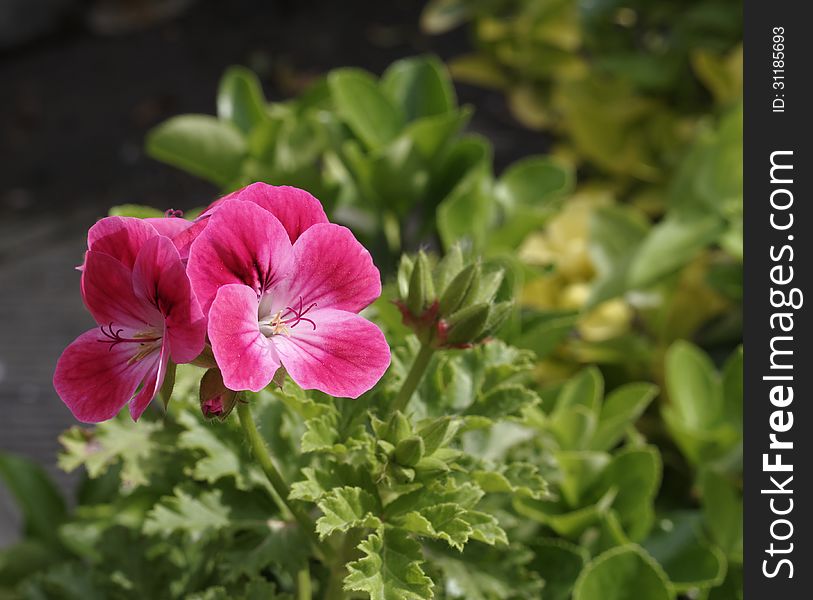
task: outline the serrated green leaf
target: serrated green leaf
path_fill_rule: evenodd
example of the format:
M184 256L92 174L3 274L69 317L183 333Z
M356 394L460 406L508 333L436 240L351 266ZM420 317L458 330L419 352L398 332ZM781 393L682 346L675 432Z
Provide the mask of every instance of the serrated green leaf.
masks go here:
M458 505L447 503L424 508L420 512L412 511L398 517L394 522L400 527L406 530L420 535L444 540L451 546L461 551L474 530L462 517L467 511Z
M187 533L195 539L199 539L207 532L228 527L231 523L229 518L231 511L222 501L222 494L220 490L209 490L193 496L181 487L176 487L172 496L166 496L150 510L144 523L143 530L145 534L165 537L175 533Z
M497 419L520 416L524 408L538 404L539 398L536 393L524 386L517 384L506 384L497 387L478 397L464 412L464 416L480 416L495 420Z
M321 540L335 532L345 532L354 527L379 528L383 522L375 515L380 513L381 508L378 502L369 492L357 487L344 486L330 491L317 502L324 515L316 521L316 528Z
M538 499L547 496L547 484L534 464L514 462L496 471L473 471L471 475L484 491L488 493L508 493Z
M387 527L380 534L372 534L358 546L365 557L347 564L348 574L344 581L344 590L368 593L370 600L427 600L434 597L432 580L425 575L421 565L423 561L420 545L408 536L405 532Z
M154 450L152 436L161 428L160 424L143 420L136 424L127 417L120 417L100 424L90 434L78 427L73 427L59 437L64 450L58 457L58 463L61 468L69 472L81 466L85 467L89 476L93 478L99 477L112 465L119 461L122 463L121 480L132 486L147 485L149 481L144 471L144 464L149 458Z

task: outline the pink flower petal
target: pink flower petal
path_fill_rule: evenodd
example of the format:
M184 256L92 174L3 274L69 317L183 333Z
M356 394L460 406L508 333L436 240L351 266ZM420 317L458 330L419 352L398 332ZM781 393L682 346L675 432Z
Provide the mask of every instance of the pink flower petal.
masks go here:
M222 372L223 382L227 388L238 391L243 390L260 391L271 381L280 364L279 358L273 344L265 336L260 333L258 321L259 302L255 291L243 284L230 284L220 288L210 310L208 331L216 361Z
M101 219L91 227L88 233L88 249L94 251L107 254L120 261L128 268L132 268L139 250L145 241L158 234L155 228L144 220L136 218L115 216Z
M209 219L209 223L192 245L187 270L194 291L203 310L206 315L220 286L237 283L249 286L257 298L287 275L290 263L291 245L285 230L277 219L267 211L252 203L230 200L222 203L218 209Z
M152 360L152 366L146 374L143 380L143 385L137 396L130 401L129 409L131 417L135 422L139 419L150 403L160 390L165 377L170 353L166 338L164 338L164 342L158 355L158 360Z
M137 331L142 331L151 327L163 327L163 319L159 311L137 297L133 290L132 273L124 264L110 255L93 250L86 253L85 267L82 274L82 293L86 306L98 324L103 326L114 325Z
M264 208L273 214L282 224L286 230L292 243L298 239L304 231L315 224L329 222L319 200L306 191L301 189L289 186L275 186L260 182L256 182L229 194L211 204L207 209L204 214L214 210L223 202L233 199L252 202Z
M210 215L206 215L200 217L187 228L181 231L172 237L173 243L179 251L181 257L184 261L188 260L191 247L191 245L207 225Z
M377 326L357 314L331 309L316 309L306 315L317 325L315 331L308 322L299 322L290 332L290 337L276 335L272 339L282 363L293 380L304 389L316 389L334 396L355 398L374 386L390 365L390 349L382 332Z
M159 234L171 238L173 238L192 226L193 222L180 217L160 217L156 218L146 218L142 220L152 225Z
M158 361L158 353L153 353L138 361L132 361L135 345L126 343L112 344L97 328L83 334L67 347L58 360L53 382L59 396L79 421L90 423L100 422L112 418L132 397L141 382Z
M291 277L282 282L274 291L285 298L290 306L297 305L301 297L304 307L316 303L318 307L358 312L381 295L380 273L373 263L371 255L355 238L349 229L335 224L317 224L306 230L293 246L294 257Z
M132 285L136 296L142 303L154 307L162 316L166 324L166 335L173 361L178 364L190 362L200 354L205 344L205 320L195 297L178 251L167 237L157 236L144 243L135 261L132 278Z

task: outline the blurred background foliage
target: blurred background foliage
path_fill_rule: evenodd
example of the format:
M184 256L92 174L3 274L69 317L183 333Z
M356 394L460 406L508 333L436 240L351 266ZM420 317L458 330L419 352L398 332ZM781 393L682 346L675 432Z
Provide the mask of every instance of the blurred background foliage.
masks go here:
M427 251L433 266L455 251L480 260L485 273L497 274L491 297L516 303L494 341L477 350L436 353L412 403L413 419L453 419L456 425L437 451L449 468L466 474L478 491L477 511L496 517L510 550L483 534L464 547L424 530L419 553L403 539L371 538L355 572L369 575L379 545L419 558L386 568L409 570L422 561L437 598L742 599L742 6L730 0L431 0L422 11L421 28L436 36L464 27L472 50L446 62L428 54L395 61L380 76L355 68L333 69L288 100L268 103L257 75L239 65L226 71L216 92L217 115L180 114L154 127L145 140L147 154L229 191L254 181L301 186L320 198L332 220L348 225L373 254L385 281L384 295L370 310L394 347L394 368L360 410L307 395L259 405L277 456L291 456L285 474L293 481L306 474L295 493L323 509L333 500L354 503L335 490L352 486L380 496L384 482L359 482L358 465L429 487L433 472L385 462L369 447L404 441L352 427L355 411L386 405L419 350L392 301L408 295L415 251ZM193 390L180 373L173 418L134 425L124 420L64 434L62 466L88 470L76 511L70 514L42 474L17 458L2 456L0 474L25 507L27 538L0 556L0 594L37 598L150 597L170 589L170 597L286 597L305 558L290 552L297 534L278 521L268 536L266 484L246 461L234 422L212 429L198 416ZM515 119L553 141L549 154L523 157L497 173L491 141L466 129L475 107L458 105L455 83L488 87L502 92ZM429 594L421 568L417 582L383 582L383 596L358 586L362 598L424 598ZM365 510L336 524L349 544L376 513ZM152 217L160 211L124 205L113 213ZM319 480L319 469L340 474L334 482ZM228 555L225 561L210 560L214 547ZM99 567L81 573L79 563ZM102 564L114 575L100 578Z

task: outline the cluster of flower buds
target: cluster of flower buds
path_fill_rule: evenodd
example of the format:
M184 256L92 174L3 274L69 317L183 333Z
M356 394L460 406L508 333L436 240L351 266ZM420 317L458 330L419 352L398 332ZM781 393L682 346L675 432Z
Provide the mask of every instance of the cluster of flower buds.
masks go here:
M459 452L446 446L460 428L460 421L449 417L445 417L425 422L414 429L408 418L397 410L388 421L373 420L373 427L377 437L377 450L381 459L386 465L387 474L397 483L407 483L413 481L417 474L428 474L448 471L450 462L459 456Z
M400 298L397 302L404 319L404 323L414 331L422 342L440 348L465 348L482 341L493 334L504 324L511 314L514 304L512 300L497 301L504 277L504 268L497 266L486 266L478 261L466 261L459 247L455 246L434 267L429 256L421 250L415 257L404 256L399 267L398 280Z

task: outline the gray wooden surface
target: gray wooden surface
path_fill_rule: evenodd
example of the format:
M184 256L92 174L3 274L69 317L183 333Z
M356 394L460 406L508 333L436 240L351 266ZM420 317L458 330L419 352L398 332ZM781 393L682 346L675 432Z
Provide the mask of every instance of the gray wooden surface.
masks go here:
M54 364L61 350L81 332L93 326L93 321L84 309L78 289L79 273L73 268L81 261L87 226L94 221L92 213L84 212L61 220L44 218L34 222L9 221L0 225L0 449L38 460L65 491L71 490L73 478L56 468L57 434L75 422L54 391L51 382ZM18 529L19 518L7 492L0 488L0 548L12 541Z

